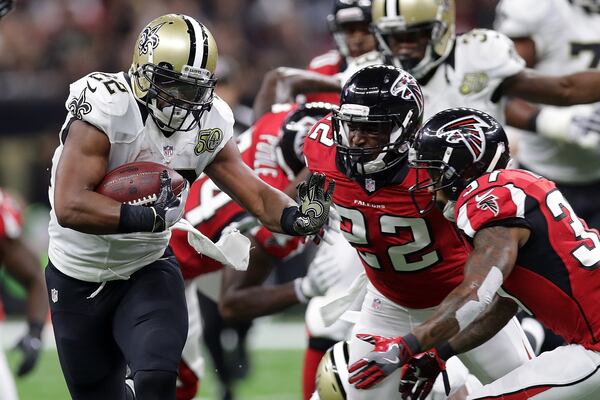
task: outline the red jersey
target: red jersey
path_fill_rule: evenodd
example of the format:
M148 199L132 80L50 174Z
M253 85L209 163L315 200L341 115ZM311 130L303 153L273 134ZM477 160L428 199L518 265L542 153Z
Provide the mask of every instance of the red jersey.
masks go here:
M332 135L330 118L324 118L315 125L305 140L304 150L309 169L314 172L320 172L337 182L332 200L341 218L341 230L350 244L356 248L371 283L388 298L400 305L412 308L426 308L438 305L454 287L462 281L467 253L458 233L437 208L421 216L413 204L408 190L416 181L415 171L408 168L406 161L401 163L395 184L383 187L370 194L357 182L348 177L336 167L336 149ZM432 198L425 193L418 200L425 202Z
M248 216L248 212L235 202L225 193L220 190L213 181L203 174L192 184L185 207L184 218L194 225L198 230L213 241L218 241L222 232L227 226ZM283 111L267 113L257 121L250 131L243 134L239 137L238 144L244 162L254 170L259 177L270 185L281 190L288 186L289 181L285 173L278 165L274 150L279 138L281 125L292 108L291 106ZM190 279L202 274L208 273L222 268L221 264L208 257L198 254L187 242L187 232L174 229L170 244L180 265L184 279ZM255 234L256 239L267 252L277 258L284 258L301 247L302 239L295 237L285 241L275 239L274 234L262 226Z
M336 50L331 50L326 53L318 56L312 59L307 69L307 70L330 76L336 75L345 69L345 61L343 56ZM325 102L339 105L340 99L340 92L320 92L318 93L312 93L306 94L306 102Z
M4 238L14 239L20 236L22 232L23 226L22 208L18 201L11 196L5 191L0 189L0 239L6 239Z
M519 251L515 267L503 284L502 289L506 294L517 299L520 305L531 313L545 325L570 343L580 344L589 349L600 351L600 238L597 230L589 229L584 221L579 219L553 182L524 170L500 170L481 177L469 185L460 196L455 208L456 219L458 227L468 239L472 239L481 228L495 225L524 227L532 231L529 240Z

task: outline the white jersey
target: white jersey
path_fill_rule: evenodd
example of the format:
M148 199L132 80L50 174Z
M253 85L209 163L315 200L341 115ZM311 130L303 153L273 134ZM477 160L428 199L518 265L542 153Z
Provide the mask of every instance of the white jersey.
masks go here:
M551 75L559 75L572 73L592 68L598 68L600 60L600 14L588 13L582 6L573 5L567 0L502 0L497 7L496 28L510 37L529 37L534 41L536 49L536 61L535 70ZM518 158L525 166L553 180L564 183L584 183L600 180L600 149L586 150L574 144L560 143L536 134L520 134L520 140Z
M199 175L233 135L233 115L228 105L216 96L211 110L203 114L198 128L185 132L176 132L168 138L163 135L149 115L144 122L139 106L124 73L110 74L96 72L88 75L72 84L66 106L69 113L61 131L65 130L73 118L81 119L93 125L106 134L111 144L108 162L108 171L130 162L149 161L163 164L176 170L195 170ZM53 209L49 226L49 257L55 267L65 274L80 280L95 282L128 278L131 274L162 257L170 238L170 231L103 235L93 235L62 227L58 223ZM49 199L53 207L56 171L63 149L63 137L54 155Z
M475 29L456 38L454 42L455 47L449 56L436 68L431 77L424 82L420 82L425 99L424 116L425 120L443 109L458 107L471 107L487 112L500 121L504 122L504 100L494 98L494 93L500 84L507 78L517 74L525 68L525 62L517 53L511 40L499 33L491 30ZM339 76L343 85L357 69L370 65L385 63L383 58L378 52L371 52L360 57L350 64L347 70Z

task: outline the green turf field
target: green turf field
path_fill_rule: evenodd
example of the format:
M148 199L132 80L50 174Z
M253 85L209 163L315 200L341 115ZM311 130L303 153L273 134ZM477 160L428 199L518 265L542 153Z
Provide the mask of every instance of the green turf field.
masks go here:
M252 353L251 375L236 387L236 399L245 400L297 400L301 398L301 373L302 351L298 350L258 350ZM70 399L61 373L56 352L52 350L46 350L42 355L36 370L28 377L17 380L17 384L20 400L61 400ZM200 393L198 399L207 400L216 400L217 387L212 372L209 370L201 385ZM15 354L8 352L7 356L13 371L18 360Z

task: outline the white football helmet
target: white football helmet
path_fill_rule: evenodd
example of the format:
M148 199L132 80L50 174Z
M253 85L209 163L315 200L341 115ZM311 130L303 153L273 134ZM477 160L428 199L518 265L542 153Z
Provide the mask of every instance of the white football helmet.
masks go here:
M155 19L145 26L137 38L133 53L133 60L129 73L132 80L133 93L138 100L147 106L149 113L159 128L167 135L179 130L184 131L194 129L203 113L211 108L216 80L214 76L218 55L217 45L212 35L206 27L191 17L179 14L168 14Z

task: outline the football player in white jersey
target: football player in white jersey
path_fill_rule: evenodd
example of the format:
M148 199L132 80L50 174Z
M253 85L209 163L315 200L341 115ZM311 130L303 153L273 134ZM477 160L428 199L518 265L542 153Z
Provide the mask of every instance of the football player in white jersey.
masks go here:
M54 330L62 369L72 398L88 400L132 398L133 394L123 383L127 364L132 371L136 399L174 399L177 368L186 337L187 317L182 275L168 245L171 227L180 219L187 191L178 196L173 195L168 177L163 177L159 197L152 206L126 205L95 192L95 188L107 172L123 164L136 161L151 161L166 165L193 179L202 171L272 230L293 235L315 234L327 219L332 186L325 193L322 176L314 175L299 187L302 204L299 208L292 199L258 179L243 162L232 138L233 116L227 104L214 95L217 46L208 29L194 19L184 15L169 14L151 21L142 31L135 42L132 65L128 73L92 73L72 84L66 106L69 112L60 134L60 144L54 155L50 192L51 211L49 257L46 273Z
M565 108L543 107L531 118L529 126L537 131L537 135L527 131L519 135L519 151L516 156L522 166L555 181L578 215L586 220L591 227L600 229L600 212L596 200L600 194L600 104ZM540 2L529 0L503 0L498 5L496 17L496 29L513 39L518 52L531 68L546 74L561 74L599 68L600 59L600 1L590 1L551 0ZM521 102L510 102L507 114L509 121L527 107Z

